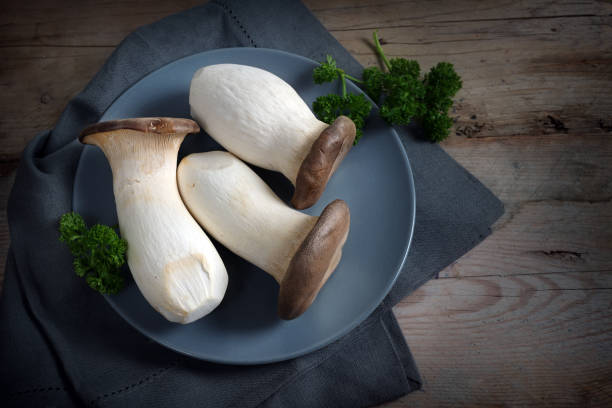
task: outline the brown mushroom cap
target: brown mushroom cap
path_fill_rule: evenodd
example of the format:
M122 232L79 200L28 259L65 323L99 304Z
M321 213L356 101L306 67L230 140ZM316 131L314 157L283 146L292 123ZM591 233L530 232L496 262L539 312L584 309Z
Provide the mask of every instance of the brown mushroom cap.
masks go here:
M278 301L278 313L281 318L287 320L294 319L303 313L312 303L322 287L331 275L340 261L342 248L347 238L350 224L350 215L349 208L343 200L335 200L324 209L317 222L300 246L292 259L281 283Z
M356 127L352 120L345 116L339 116L332 124L323 131L311 147L310 151L302 163L297 176L295 190L291 203L297 209L307 208L315 204L322 194L331 176L353 145L356 133Z
M93 124L85 128L80 134L79 139L82 143L84 137L92 134L124 129L130 129L147 133L166 134L186 134L199 132L200 128L196 122L190 119L163 117L149 117L145 118L130 118L101 122Z

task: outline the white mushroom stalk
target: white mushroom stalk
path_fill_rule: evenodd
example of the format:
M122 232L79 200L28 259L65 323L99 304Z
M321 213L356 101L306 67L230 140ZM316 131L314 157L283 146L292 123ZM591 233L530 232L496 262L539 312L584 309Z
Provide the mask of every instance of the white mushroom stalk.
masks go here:
M195 122L185 119L161 118L137 118L98 123L87 128L81 133L81 141L101 148L108 160L113 174L113 187L121 236L128 241L127 261L131 272L138 287L151 306L170 321L186 324L194 321L211 312L223 299L228 279L225 267L216 249L181 201L176 182L176 166L178 150L186 134L197 132L199 128Z
M225 148L243 160L264 168L281 172L294 184L295 191L292 201L294 207L300 209L312 206L322 194L330 178L353 144L356 130L353 122L347 117L341 116L331 126L318 120L295 90L279 77L267 71L250 66L231 64L218 64L201 68L194 74L190 88L190 103L192 117L198 121L205 131Z
M327 206L319 217L311 216L292 209L276 196L269 186L244 163L228 152L215 151L189 155L182 160L178 169L178 182L181 196L192 214L209 233L230 250L270 274L280 285L278 313L281 318L292 319L303 313L310 305L341 259L342 249L348 235L350 220L349 210L344 201L336 200Z

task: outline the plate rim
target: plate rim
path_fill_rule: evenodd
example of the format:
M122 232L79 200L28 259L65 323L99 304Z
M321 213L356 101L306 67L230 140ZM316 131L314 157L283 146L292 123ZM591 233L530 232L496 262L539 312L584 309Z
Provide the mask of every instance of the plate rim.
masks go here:
M311 345L289 353L285 353L275 358L259 358L236 360L199 355L183 350L163 340L156 338L129 317L124 314L107 295L103 295L108 304L132 327L149 339L171 350L183 355L200 360L215 363L243 366L274 363L293 359L316 351L343 337L372 315L388 295L405 266L413 238L416 220L416 193L413 173L406 150L394 126L388 125L396 145L401 153L402 160L405 166L411 195L410 206L408 237L401 259L392 278L387 284L375 303L366 308L366 310L354 318L352 322L333 334ZM234 52L245 52L281 54L293 58L299 59L310 64L318 64L317 62L307 57L282 50L269 48L239 47L226 47L194 53L171 61L152 70L141 77L117 95L101 114L96 124L117 101L143 80L161 70L187 59L196 58L204 54L212 54ZM76 181L82 171L82 162L86 149L94 147L85 145L79 156L73 182L72 201L71 205L73 212L76 194ZM378 110L378 106L372 101L366 93L350 81L347 81L347 87L352 90L356 90L364 95L371 102L374 109Z

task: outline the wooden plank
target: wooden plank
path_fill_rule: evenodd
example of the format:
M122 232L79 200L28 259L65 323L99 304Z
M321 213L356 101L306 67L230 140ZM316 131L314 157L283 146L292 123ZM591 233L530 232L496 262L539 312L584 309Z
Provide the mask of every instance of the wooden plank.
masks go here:
M115 47L130 32L143 25L149 24L169 15L202 4L199 0L163 1L150 0L122 1L92 0L83 1L71 0L38 0L34 2L28 2L12 0L0 8L0 47L37 46Z
M471 139L452 135L444 144L444 148L449 154L486 185L508 206L528 201L557 200L599 202L609 201L612 197L612 143L609 134L591 134L575 135L559 133L545 136L529 135L510 137Z
M116 46L130 32L142 25L148 24L173 13L202 4L196 0L165 2L150 0L111 2L104 0L77 1L73 0L38 0L34 3L13 0L0 6L0 46ZM371 29L385 27L397 27L425 23L429 24L443 22L466 22L488 20L539 19L563 16L600 16L609 14L610 5L600 2L586 1L578 2L574 1L552 2L541 0L531 2L527 5L518 2L490 1L485 3L475 0L460 2L441 1L435 2L411 1L356 1L348 0L331 2L326 0L308 0L304 3L323 23L330 31L349 30L360 28Z
M612 6L603 2L585 0L581 1L568 0L558 1L535 0L527 3L498 0L483 1L471 0L458 2L450 1L421 1L417 0L401 1L367 0L336 0L332 2L325 0L305 0L304 2L315 15L321 20L328 30L333 31L363 29L373 29L383 27L401 27L424 23L433 24L444 22L470 22L488 20L519 20L555 18L555 17L608 15Z
M441 272L441 276L509 275L520 273L534 273L572 271L594 271L610 269L612 262L612 163L612 143L607 135L585 135L581 137L565 134L559 134L543 137L518 137L488 138L480 140L452 137L445 145L448 152L494 192L504 203L507 212L494 227L494 234L465 256Z
M66 47L19 47L10 49L0 48L0 88L4 94L0 104L0 137L3 141L0 156L0 161L8 163L2 171L7 173L15 168L22 151L28 141L41 131L52 127L70 98L77 94L110 54L114 48Z
M465 277L482 276L508 276L527 273L532 274L556 272L582 272L612 270L612 205L612 201L596 202L553 201L525 201L508 220L487 239L466 255L441 272L440 276Z
M525 275L507 277L447 278L431 281L399 304L394 310L425 380L424 391L413 394L385 406L389 407L412 406L609 406L612 402L612 270L604 272Z
M380 33L385 43L384 48L390 57L399 56L418 60L425 71L440 60L452 62L462 77L464 86L457 96L453 114L456 121L455 132L464 137L480 137L522 135L543 135L562 132L571 134L594 133L608 134L612 129L612 99L608 97L612 92L612 42L603 40L612 37L612 14L605 16L552 18L540 20L480 20L468 22L443 22L432 24L419 21L407 27L381 29ZM372 29L332 32L336 37L364 66L380 64L371 47Z

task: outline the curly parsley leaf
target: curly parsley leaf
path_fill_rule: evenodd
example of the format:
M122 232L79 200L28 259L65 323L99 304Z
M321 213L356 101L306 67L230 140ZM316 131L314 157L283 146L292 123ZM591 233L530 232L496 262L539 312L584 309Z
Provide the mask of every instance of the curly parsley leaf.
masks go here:
M419 79L408 75L386 75L384 82L384 88L386 96L380 110L381 116L388 122L392 124L402 125L406 125L410 123L412 118L420 116L424 112L422 100L425 94L425 90L423 84Z
M328 55L327 60L314 69L313 76L316 83L330 82L338 78L342 81L342 96L332 94L317 98L313 106L316 116L321 120L331 124L341 113L354 120L357 130L356 143L362 135L362 129L372 107L362 95L348 95L346 91L346 78L359 83L370 98L380 105L380 115L389 123L395 125L406 125L415 119L421 123L429 139L434 142L438 142L446 138L452 125L452 120L447 114L453 103L452 99L463 84L451 63L440 62L422 77L418 61L401 58L388 59L383 50L376 31L373 36L376 51L386 68L386 72L377 67L370 67L363 70L362 80L352 77L339 68L332 56Z
M339 115L344 115L350 118L354 123L356 127L356 135L354 143L355 145L363 134L363 127L372 107L370 102L361 94L351 94L347 93L346 84L346 78L362 84L362 81L347 74L341 69L337 67L336 62L331 55L327 55L327 60L314 69L313 74L313 81L318 84L332 81L338 78L341 80L342 88L342 95L330 94L318 97L313 104L313 111L318 119L326 123L331 124Z
M97 224L88 229L82 217L72 211L63 215L60 220L59 230L60 234L60 241L66 243L74 257L73 262L74 270L77 276L84 277L88 285L93 289L101 293L110 294L118 293L124 287L124 280L121 274L120 268L125 262L125 254L127 250L127 242L119 237L113 228L105 225Z
M446 111L429 111L420 118L420 122L429 138L432 142L440 142L446 138L453 123L452 119L449 117Z
M383 91L385 75L378 67L369 67L364 69L362 76L364 84L364 89L370 98L376 103L380 102L381 95Z
M322 121L326 123L331 124L341 113L343 109L344 103L342 96L335 94L330 94L322 96L316 98L313 104L313 110L317 118Z
M340 76L340 72L336 65L336 62L331 55L327 55L327 60L315 68L313 72L313 79L316 84L321 84L326 82L330 82L334 80Z
M341 115L349 117L355 124L357 130L354 144L356 144L362 136L366 118L368 117L372 107L370 103L363 94L346 94L344 97L336 94L328 94L317 98L313 104L313 110L318 119L326 123L330 124Z
M391 75L399 77L404 76L416 79L418 79L420 75L420 67L418 62L414 60L410 60L402 58L395 58L390 60L391 67L389 71Z
M445 102L439 106L446 106L453 103L451 99L462 88L462 82L460 76L456 73L452 64L447 62L439 62L436 66L432 67L429 73L425 75L423 83L424 82L427 92L426 99L426 103L432 106L436 106L440 102Z
M422 125L428 138L433 142L440 142L446 138L452 125L452 120L448 115L448 111L452 105L452 99L461 87L462 83L452 64L445 62L438 63L421 80L421 70L417 61L400 58L387 59L375 30L373 36L376 49L388 72L383 74L381 93L383 100L380 111L381 116L390 124L405 125L417 119Z

